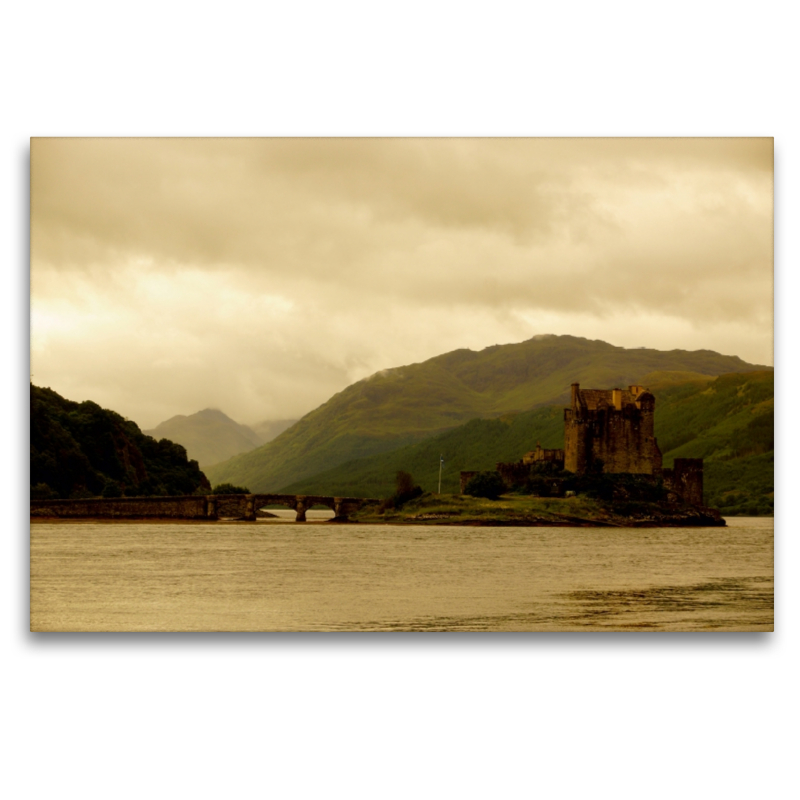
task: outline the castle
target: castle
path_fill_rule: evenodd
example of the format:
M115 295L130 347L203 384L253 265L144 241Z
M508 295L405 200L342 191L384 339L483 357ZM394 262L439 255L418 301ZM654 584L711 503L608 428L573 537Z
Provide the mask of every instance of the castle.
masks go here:
M571 407L564 409L564 469L577 474L598 471L607 473L660 474L662 469L662 458L654 433L655 397L641 385L631 385L627 389L595 390L581 390L578 382L571 385Z
M579 475L593 473L646 475L662 480L670 498L699 506L703 506L703 459L676 458L672 469L663 469L662 456L654 432L655 398L644 386L630 384L627 389L580 389L578 382L571 385L571 406L564 409L564 449L544 450L540 445L516 463L497 463L497 470L508 487L524 484L542 463L552 463L554 467ZM472 477L476 472L461 472L461 492ZM553 494L559 493L559 483L552 481Z

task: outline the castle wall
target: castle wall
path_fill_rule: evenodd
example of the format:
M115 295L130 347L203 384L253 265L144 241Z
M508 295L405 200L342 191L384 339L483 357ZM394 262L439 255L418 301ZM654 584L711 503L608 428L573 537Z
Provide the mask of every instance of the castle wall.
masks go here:
M591 447L594 460L602 459L605 473L653 474L653 421L653 415L629 405L618 411L613 408L597 412L597 419L593 426Z
M640 386L632 386L627 390L580 390L578 384L572 384L572 407L564 411L565 433L565 469L578 474L584 474L601 461L605 473L658 474L661 470L661 454L654 436L654 398Z
M564 450L560 449L544 449L537 443L536 449L524 455L522 461L526 464L532 464L553 462L557 463L560 462L563 468L564 456Z
M525 484L530 474L531 468L529 464L526 464L522 461L510 463L497 463L496 468L507 487Z
M688 503L699 506L704 506L703 471L703 459L681 458L675 458L673 469L663 469L663 476L664 484L668 491L675 494L678 498Z
M464 494L467 483L476 475L478 474L478 471L462 471L460 474L460 493Z
M586 422L578 417L573 409L565 409L564 452L564 469L577 474L582 474L587 470L586 446L587 435Z

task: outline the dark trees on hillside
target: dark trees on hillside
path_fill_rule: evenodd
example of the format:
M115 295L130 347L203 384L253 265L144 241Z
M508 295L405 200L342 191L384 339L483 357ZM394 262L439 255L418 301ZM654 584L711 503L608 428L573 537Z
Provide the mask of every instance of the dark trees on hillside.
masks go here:
M93 496L113 497L123 495L176 495L191 494L198 488L211 488L196 461L189 461L184 447L164 439L158 441L142 433L136 424L90 401L76 403L65 399L52 390L31 385L30 482L33 497L55 496L62 498Z
M230 483L224 483L218 485L213 488L211 493L215 495L242 494L252 494L248 488L236 486Z
M480 472L469 480L464 489L465 493L475 497L480 497L494 500L498 499L500 495L507 491L505 484L499 472L495 471Z

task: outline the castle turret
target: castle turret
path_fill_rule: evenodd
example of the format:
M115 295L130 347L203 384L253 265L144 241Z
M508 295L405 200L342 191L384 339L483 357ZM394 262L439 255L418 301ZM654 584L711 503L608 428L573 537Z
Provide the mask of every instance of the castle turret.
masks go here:
M608 390L581 390L579 384L573 383L571 389L571 408L564 410L565 469L580 475L601 464L604 473L660 474L661 469L661 455L654 436L654 419L655 397L642 386L632 384L626 389L615 388Z
M663 470L664 482L665 487L683 501L698 506L703 506L703 459L691 458L675 458L673 468Z
M577 412L579 404L579 399L580 393L579 389L580 385L579 383L572 383L571 386L571 407L573 412Z

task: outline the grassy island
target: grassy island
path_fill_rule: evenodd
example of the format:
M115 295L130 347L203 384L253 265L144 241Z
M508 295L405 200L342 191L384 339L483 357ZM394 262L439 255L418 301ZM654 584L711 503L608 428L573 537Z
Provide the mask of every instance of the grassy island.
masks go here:
M348 516L351 522L379 524L419 524L489 526L677 527L692 526L724 526L725 522L716 510L666 502L649 503L643 502L612 503L584 496L553 498L508 494L493 500L468 496L426 493L396 508L382 508L376 505L366 507Z

